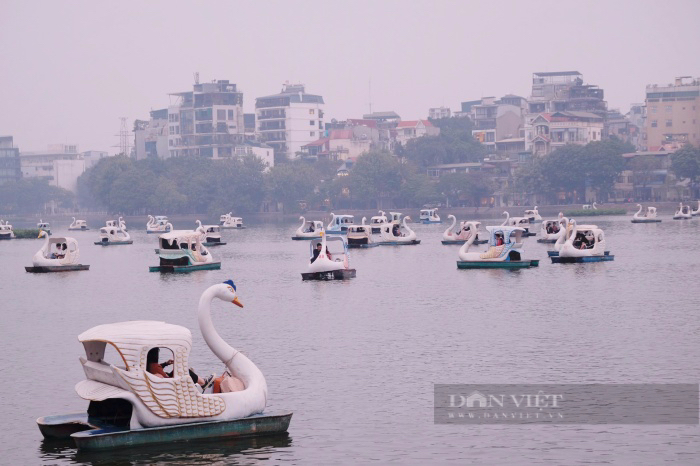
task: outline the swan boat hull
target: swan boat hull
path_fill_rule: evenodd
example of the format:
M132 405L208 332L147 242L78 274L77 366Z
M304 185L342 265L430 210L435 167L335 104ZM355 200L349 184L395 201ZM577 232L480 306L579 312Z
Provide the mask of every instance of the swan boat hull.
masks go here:
M291 239L296 241L305 240L309 240L318 239L322 236L319 235L317 236L292 236Z
M440 220L424 220L426 219L418 221L421 224L439 224L443 222Z
M412 245L416 245L420 244L421 240L413 240L409 241L402 242L398 241L381 241L374 244L380 245L391 246Z
M582 263L595 262L614 261L614 255L609 255L609 251L605 251L607 252L602 256L592 256L574 257L570 257L550 256L552 263Z
M660 219L633 219L632 218L631 223L658 223L663 221Z
M462 245L468 240L443 240L440 242L444 245ZM488 243L488 239L483 239L485 240L476 240L471 244L475 245L484 244Z
M227 244L226 242L218 241L214 241L212 242L203 242L202 245L206 247L217 246L222 246Z
M90 265L74 264L75 265L55 266L39 266L25 267L26 272L35 273L65 272L74 271L89 270Z
M220 226L221 229L244 229L248 227L244 226L240 225L242 226Z
M88 419L88 413L81 413L53 416L48 416L37 419L37 423L43 436L48 439L72 439L79 450L103 450L151 444L158 444L182 441L193 441L209 439L238 438L256 437L283 434L287 432L292 416L292 412L268 413L255 415L244 418L232 420L201 422L148 428L134 429L115 427L92 418Z
M539 260L522 260L520 261L457 261L457 265L458 269L491 269L495 268L516 269L534 267L539 267Z
M303 281L314 280L342 280L356 277L356 269L342 269L338 270L323 272L315 272L301 273Z
M370 248L375 247L380 245L377 243L348 243L348 248L352 249L353 248Z
M559 255L559 251L547 251L548 257L558 257ZM610 251L604 251L604 255L607 256L611 255L610 254Z
M99 241L93 243L96 245L106 246L115 245L124 245L133 244L133 240L129 240L127 241L103 241L105 242Z
M176 273L186 273L199 270L219 270L221 267L221 262L212 262L208 263L195 265L182 265L184 266L171 265L149 266L149 272Z
M68 230L71 231L86 231L90 229L88 227L84 227L70 228L69 226Z

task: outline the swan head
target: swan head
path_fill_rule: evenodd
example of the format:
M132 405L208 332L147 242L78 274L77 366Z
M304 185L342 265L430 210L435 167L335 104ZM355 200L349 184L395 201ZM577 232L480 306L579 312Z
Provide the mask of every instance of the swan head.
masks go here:
M243 304L239 300L236 292L237 288L233 280L227 280L222 284L217 286L217 290L216 297L224 301L228 301L242 308L243 308Z
M45 231L40 229L39 232L38 237L36 238L41 238L45 236L48 236L46 232Z

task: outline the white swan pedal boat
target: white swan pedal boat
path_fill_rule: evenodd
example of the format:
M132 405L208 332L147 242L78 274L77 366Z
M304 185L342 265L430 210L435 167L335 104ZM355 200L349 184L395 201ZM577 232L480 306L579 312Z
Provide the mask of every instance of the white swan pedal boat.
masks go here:
M354 224L354 215L337 215L331 212L331 219L326 228L325 231L326 234L346 234L349 226Z
M68 230L72 231L79 230L86 231L84 230L89 230L86 220L78 220L77 221L75 217L72 217L72 222L68 228Z
M382 245L396 246L405 245L415 245L420 244L421 240L417 240L416 233L407 225L407 221L410 220L410 216L405 216L402 221L401 227L400 228L398 222L387 223L381 226L380 238L377 244ZM403 228L403 232L401 232L401 228Z
M576 220L571 219L567 233L567 238L561 246L561 249L557 252L550 251L549 254L552 263L581 263L594 262L613 261L615 257L605 250L606 244L604 231L596 225L577 225Z
M120 228L125 231L128 231L126 224L122 217L119 217L117 221L113 220L108 220L105 222L105 226L108 227Z
M539 260L531 260L522 258L524 253L522 240L526 231L518 226L487 226L486 229L489 235L488 249L484 252L469 252L472 242L470 238L459 250L457 266L460 269L506 268L510 269L535 267L539 265Z
M349 267L348 245L342 236L330 236L322 233L321 238L311 240L310 245L310 256L307 272L301 273L303 281L312 280L340 280L352 278L356 277L356 270ZM319 245L321 246L320 251L317 251Z
M530 223L530 224L542 222L543 220L538 211L538 206L534 206L534 209L529 210L525 210L525 212L524 216L528 218Z
M537 234L530 230L531 223L528 217L510 217L509 212L505 211L502 213L507 217L502 224L502 226L512 226L522 228L524 232L523 236L526 237L530 236L534 236Z
M37 229L38 229L45 232L50 235L51 234L51 230L50 223L48 222L44 222L41 218L38 224L37 222Z
M15 238L15 235L13 231L13 226L9 224L9 220L4 222L0 219L0 240L7 240Z
M233 217L231 212L220 216L220 225L222 229L242 229L246 227L243 224L243 219L239 217Z
M207 346L225 366L226 372L219 381L220 390L215 393L211 387L202 392L200 385L195 383L189 371L188 359L192 346L192 333L185 327L154 321L134 321L100 325L83 332L78 338L87 354L79 359L86 377L74 387L78 395L89 402L87 412L37 418L38 427L45 438L72 439L79 450L94 450L120 448L149 444L206 439L272 435L286 433L291 420L292 412L265 413L268 391L264 375L250 359L227 343L217 332L211 317L211 306L214 298L241 306L234 282L230 280L210 287L201 296L198 308L199 327ZM165 377L160 377L148 371L149 355L156 348L172 355L172 373ZM119 361L105 362L106 345L115 349Z
M657 223L663 221L657 218L657 211L656 207L648 206L646 211L643 215L642 212L643 208L641 204L637 204L639 209L633 216L631 223Z
M672 218L675 220L685 220L692 219L693 214L689 205L687 205L683 206L682 201L679 205L679 209L677 210Z
M292 236L292 240L308 240L321 237L321 233L324 228L323 222L319 221L306 220L304 216L300 216L299 219L302 223L297 229L294 236Z
M556 219L543 220L540 226L539 238L537 240L538 243L556 243L559 238L564 234L565 227L568 223L568 218L567 220L560 211L558 218ZM564 226L562 228L562 220Z
M437 212L438 208L433 208L431 209L424 209L420 210L419 223L428 224L441 223L441 219Z
M388 220L386 216L384 211L379 211L380 215L371 217L370 221L371 233L373 234L380 233L382 224L388 223Z
M221 227L218 225L202 225L201 220L196 220L198 227L194 230L200 232L201 236L200 239L205 247L220 246L228 244L221 240Z
M134 244L128 232L119 227L100 227L100 240L93 243L96 245L106 246L117 245L125 245Z
M700 214L700 200L697 201L698 207L696 210L692 210L691 214L693 215L691 216L699 216Z
M170 232L173 226L170 224L167 216L154 216L148 215L149 219L146 226L147 234L158 234Z
M153 266L149 267L149 272L167 272L178 273L189 272L199 270L217 270L221 268L221 262L214 261L212 255L202 243L201 238L201 231L176 230L159 236L159 247L156 251L159 257L160 263L158 266Z
M85 265L78 263L79 257L79 249L77 240L70 237L51 237L43 230L39 232L38 238L44 237L45 241L41 249L32 258L33 266L24 268L27 272L36 273L63 272L85 270L89 270L89 265Z
M447 228L443 234L442 241L441 241L443 245L463 245L470 237L474 233L476 234L475 241L471 244L483 244L488 242L488 239L479 239L479 233L481 225L481 222L473 221L460 221L459 230L455 231L456 223L456 217L453 215L449 215L447 219L452 219L451 226Z
M347 244L348 248L369 248L378 246L379 244L373 241L371 231L371 225L362 223L362 225L352 225L348 227L347 234Z

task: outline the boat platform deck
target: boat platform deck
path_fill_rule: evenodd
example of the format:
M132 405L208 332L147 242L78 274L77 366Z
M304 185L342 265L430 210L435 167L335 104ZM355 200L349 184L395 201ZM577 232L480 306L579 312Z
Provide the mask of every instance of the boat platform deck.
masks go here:
M535 241L538 243L556 243L557 241L557 239L550 239L540 238Z
M547 251L548 257L558 257L559 255L559 251ZM607 256L611 255L610 254L610 251L604 251L604 255Z
M259 414L240 419L197 422L167 426L132 429L111 426L92 419L85 413L80 413L42 417L36 420L40 430L45 438L53 438L72 439L79 450L99 450L129 447L150 444L222 438L236 438L282 434L287 432L292 416L292 412L276 412Z
M127 241L113 241L101 242L103 241L94 242L95 245L105 246L118 245L126 245L133 244L133 240L129 240Z
M631 223L659 223L663 221L660 219L633 219L632 218Z
M226 245L228 243L219 241L220 242L205 242L201 244L205 246L205 247L220 246Z
M420 244L421 240L414 240L406 242L392 241L384 241L378 242L375 244L382 245L392 246L411 245L415 245Z
M609 255L606 250L606 254L602 256L594 256L574 257L570 257L550 256L552 263L584 263L595 262L614 261L614 255Z
M221 262L214 262L210 263L197 265L177 266L166 265L164 266L149 266L149 272L176 273L186 273L199 270L219 270L221 267Z
M338 270L327 272L301 273L303 281L318 280L324 281L325 280L340 280L354 278L356 277L356 269L345 269L341 270Z
M358 244L348 243L347 246L349 249L356 248L372 248L380 245L377 243L368 243Z
M457 261L457 265L458 269L490 269L497 268L514 269L534 267L539 267L539 260L524 260L522 261Z
M306 237L296 236L292 236L291 239L297 241L304 240L308 240L319 239L322 237L320 236L312 236Z
M440 242L444 245L462 245L468 240L443 240ZM471 244L476 245L484 244L488 243L488 240L476 240Z
M75 264L77 265L53 266L39 266L25 267L26 272L35 273L67 272L72 271L89 270L90 265Z

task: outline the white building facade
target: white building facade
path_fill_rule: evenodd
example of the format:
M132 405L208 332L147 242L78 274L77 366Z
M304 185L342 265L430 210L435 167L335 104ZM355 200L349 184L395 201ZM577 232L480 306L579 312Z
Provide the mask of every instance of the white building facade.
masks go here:
M32 152L20 152L20 159L22 175L25 178L36 178L48 180L49 185L59 187L73 192L77 191L77 178L84 173L86 169L85 161L82 155L78 151L78 146L71 144L50 145L46 151Z

